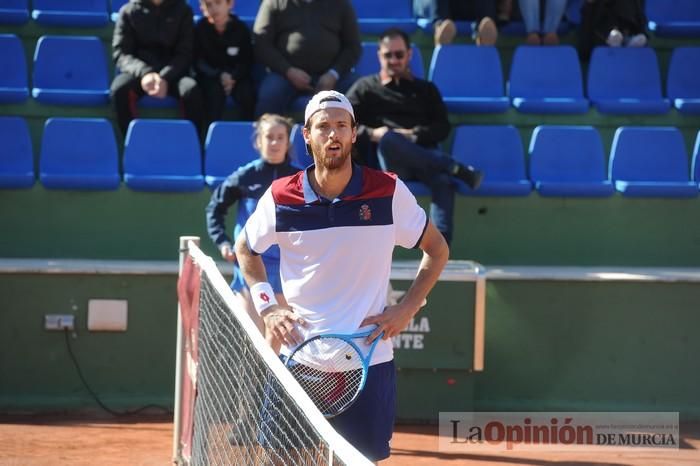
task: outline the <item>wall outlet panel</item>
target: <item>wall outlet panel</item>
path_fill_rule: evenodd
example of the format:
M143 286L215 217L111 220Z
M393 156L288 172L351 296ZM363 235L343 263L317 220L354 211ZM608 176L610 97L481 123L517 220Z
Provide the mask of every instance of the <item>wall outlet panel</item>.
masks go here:
M87 325L89 331L103 331L122 332L127 330L128 312L128 300L102 299L90 299L88 302L88 312Z

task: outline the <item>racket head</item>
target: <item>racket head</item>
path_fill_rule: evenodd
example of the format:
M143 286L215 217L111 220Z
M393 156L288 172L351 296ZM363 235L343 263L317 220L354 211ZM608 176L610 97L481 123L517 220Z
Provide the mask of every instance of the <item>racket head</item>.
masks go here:
M331 418L347 410L358 397L366 381L368 369L368 364L359 348L350 338L334 335L321 335L312 338L303 343L292 352L286 362L286 366L325 417Z

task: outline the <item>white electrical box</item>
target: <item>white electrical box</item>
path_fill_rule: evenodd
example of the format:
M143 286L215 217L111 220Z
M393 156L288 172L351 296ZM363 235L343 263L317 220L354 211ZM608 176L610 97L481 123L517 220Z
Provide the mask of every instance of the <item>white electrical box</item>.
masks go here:
M87 325L89 331L127 331L128 309L128 300L98 299L91 299L88 303L88 312Z

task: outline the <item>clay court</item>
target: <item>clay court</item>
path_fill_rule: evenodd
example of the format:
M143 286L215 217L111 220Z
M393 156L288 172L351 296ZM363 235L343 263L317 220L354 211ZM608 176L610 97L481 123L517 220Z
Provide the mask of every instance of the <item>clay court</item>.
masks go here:
M55 465L147 466L171 464L173 423L166 417L140 417L136 419L122 420L59 416L16 415L0 417L0 466L22 466ZM542 452L530 453L474 454L439 453L437 446L437 426L398 426L393 443L391 459L381 464L389 466L468 465L489 466L542 465L559 465L582 466L586 465L645 466L688 466L700 464L700 424L681 425L681 444L679 450L634 452L630 453L612 449L582 453Z

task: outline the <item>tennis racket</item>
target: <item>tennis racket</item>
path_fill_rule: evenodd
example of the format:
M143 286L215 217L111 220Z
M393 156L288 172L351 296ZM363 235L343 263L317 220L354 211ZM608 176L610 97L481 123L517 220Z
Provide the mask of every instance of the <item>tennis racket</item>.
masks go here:
M365 385L372 354L383 333L370 344L365 353L359 347L368 347L359 340L367 338L375 328L353 334L326 334L313 337L305 341L294 350L286 361L287 367L326 418L331 418L345 411L356 401Z

